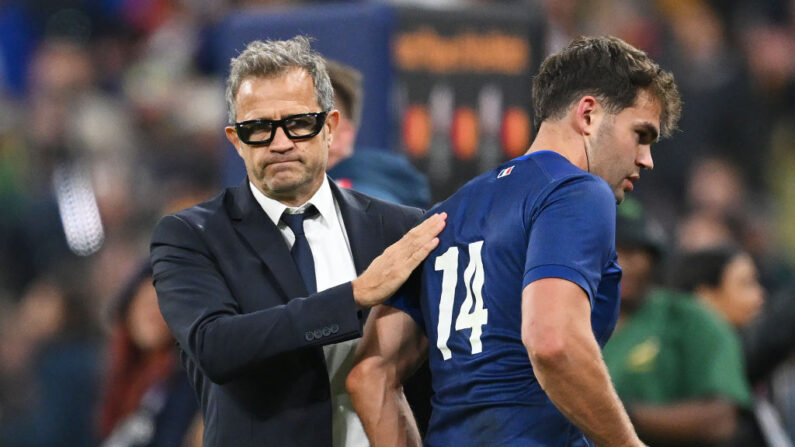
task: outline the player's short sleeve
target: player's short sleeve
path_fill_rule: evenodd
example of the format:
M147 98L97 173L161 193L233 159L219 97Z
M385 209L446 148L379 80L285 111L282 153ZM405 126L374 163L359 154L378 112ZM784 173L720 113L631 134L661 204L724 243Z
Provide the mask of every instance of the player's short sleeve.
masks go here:
M423 314L420 305L421 289L420 291L423 263L410 276L408 279L391 298L384 302L384 304L395 308L402 311L410 316L419 326L425 333L425 326L423 318Z
M543 194L525 208L525 221L529 234L524 273L523 287L537 280L550 277L566 279L580 286L588 295L592 305L604 268L610 261L615 249L615 218L616 208L615 197L606 182L592 175L568 176L552 186L547 194Z

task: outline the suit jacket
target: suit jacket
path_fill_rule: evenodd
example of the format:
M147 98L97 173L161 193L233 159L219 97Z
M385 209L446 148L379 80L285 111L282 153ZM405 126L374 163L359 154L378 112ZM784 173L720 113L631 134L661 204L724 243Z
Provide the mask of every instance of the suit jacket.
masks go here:
M360 337L365 315L356 309L350 282L308 296L282 235L257 202L246 181L239 186L228 189L214 199L161 219L154 232L151 247L153 276L161 311L177 341L183 363L201 403L205 425L204 446L331 446L332 432L329 382L322 346ZM353 191L340 189L330 181L333 195L340 207L358 275L389 245L397 240L421 218L421 210L383 202Z

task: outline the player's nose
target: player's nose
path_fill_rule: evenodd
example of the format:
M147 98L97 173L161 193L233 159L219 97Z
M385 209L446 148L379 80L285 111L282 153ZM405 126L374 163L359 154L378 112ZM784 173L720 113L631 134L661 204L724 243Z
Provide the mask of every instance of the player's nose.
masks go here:
M641 145L640 149L636 158L636 165L640 166L643 169L652 170L654 166L653 158L651 154L650 145Z

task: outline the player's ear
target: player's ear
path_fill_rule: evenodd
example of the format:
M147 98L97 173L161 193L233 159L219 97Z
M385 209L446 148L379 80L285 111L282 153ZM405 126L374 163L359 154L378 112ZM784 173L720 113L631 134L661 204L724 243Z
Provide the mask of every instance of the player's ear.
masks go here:
M582 134L589 135L593 133L596 128L600 105L598 101L594 96L589 95L581 98L576 105L574 116L575 126L578 132Z

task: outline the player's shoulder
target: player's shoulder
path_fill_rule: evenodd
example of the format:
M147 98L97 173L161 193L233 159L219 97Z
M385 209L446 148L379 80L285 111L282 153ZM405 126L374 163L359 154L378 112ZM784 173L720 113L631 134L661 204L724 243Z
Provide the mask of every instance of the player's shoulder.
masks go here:
M566 158L557 152L544 150L527 154L500 165L491 175L494 179L501 179L513 176L515 183L520 182L534 188L548 192L558 189L575 189L591 190L594 194L612 196L611 190L606 182L599 177L583 170L573 164Z
M535 202L538 206L547 201L554 201L565 199L580 202L587 208L598 207L613 208L615 204L615 197L610 187L605 180L576 166L560 154L552 151L539 151L524 156L517 159L516 169L521 169L525 175L533 175L536 183L533 187L538 191Z

